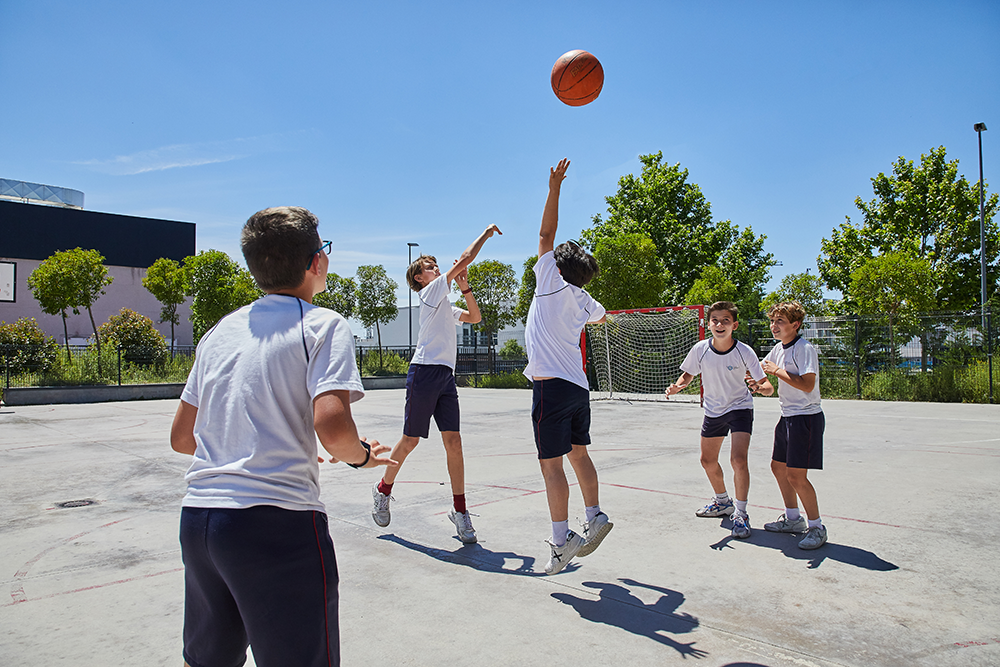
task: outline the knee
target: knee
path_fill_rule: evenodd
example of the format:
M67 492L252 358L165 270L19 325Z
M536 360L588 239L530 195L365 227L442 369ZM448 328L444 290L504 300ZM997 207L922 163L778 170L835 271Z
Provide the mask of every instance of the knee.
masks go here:
M404 453L407 454L411 453L419 443L420 439L413 437L406 436L397 444L397 448Z
M703 468L707 469L713 469L719 466L718 460L707 456L703 454L700 459L700 462Z
M448 435L442 434L442 438L443 444L446 450L453 453L462 453L462 441L461 437L458 433L454 433L454 435Z

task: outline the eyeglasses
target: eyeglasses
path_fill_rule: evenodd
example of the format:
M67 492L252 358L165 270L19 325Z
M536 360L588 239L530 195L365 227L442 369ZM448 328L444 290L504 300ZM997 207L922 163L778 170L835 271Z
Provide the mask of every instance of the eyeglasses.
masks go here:
M312 266L313 257L320 252L325 252L328 256L331 252L332 246L332 241L322 241L320 248L313 252L310 256L309 262L307 264L307 270Z

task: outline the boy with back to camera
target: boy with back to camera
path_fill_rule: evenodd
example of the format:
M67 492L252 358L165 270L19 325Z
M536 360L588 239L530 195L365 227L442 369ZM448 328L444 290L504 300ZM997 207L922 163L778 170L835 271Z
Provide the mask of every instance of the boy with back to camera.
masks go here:
M338 571L324 506L320 500L317 439L332 457L356 468L395 464L381 456L389 447L360 439L349 406L364 395L356 364L351 327L340 314L311 305L313 296L325 289L330 243L319 240L316 216L301 207L278 207L257 212L242 228L241 245L248 267L266 296L227 315L202 337L170 432L171 447L194 458L186 476L188 489L181 506L180 539L185 570L184 660L191 667L243 664L249 644L260 667L315 667L340 664Z
M460 540L467 545L478 541L466 504L464 464L460 426L458 395L454 372L457 355L456 327L462 323L476 324L481 320L481 314L467 279L467 268L476 258L483 245L494 233L502 234L496 225L490 225L461 255L443 276L433 255L420 255L407 269L406 277L410 288L417 292L420 303L418 342L407 375L403 435L392 451L391 457L400 466L387 468L383 477L372 489L373 503L372 518L379 527L389 526L391 518L389 506L392 488L400 467L422 438L428 438L430 422L432 415L442 436L453 497L453 508L449 513L449 518L455 526ZM454 280L465 298L468 311L454 306L447 300Z
M716 495L707 505L695 511L698 517L723 517L731 514L733 524L732 537L745 540L751 533L747 505L750 482L748 455L753 423L753 399L746 383L747 378L754 382L758 392L768 394L773 391L753 349L733 338L733 332L739 327L737 306L727 300L711 304L706 315L712 337L695 343L680 366L682 375L664 391L667 398L686 388L697 374L702 376L705 415L701 431L701 462ZM730 432L735 504L728 495L722 468L718 460L723 440Z
M599 273L597 261L572 241L553 247L558 224L558 204L562 182L570 162L564 158L550 171L548 192L539 233L538 261L535 265L536 289L529 311L525 332L528 364L523 373L533 381L532 418L535 442L545 486L552 527L550 558L545 567L546 574L557 574L575 557L587 555L597 548L613 526L599 504L599 485L597 471L586 449L590 442L590 395L580 347L581 332L587 323L605 322L605 308L582 289ZM563 465L563 456L568 458L576 474L584 499L586 518L583 536L568 529L569 487Z
M778 394L781 416L775 430L771 468L784 501L785 511L776 521L765 524L765 529L772 532L807 533L797 546L809 550L818 548L827 542L827 529L822 523L815 489L807 477L809 469L822 470L824 418L820 400L818 354L815 347L799 335L806 313L798 301L777 303L768 311L772 333L778 342L765 358L762 364L764 371L778 377ZM801 516L798 505L800 499L807 518Z

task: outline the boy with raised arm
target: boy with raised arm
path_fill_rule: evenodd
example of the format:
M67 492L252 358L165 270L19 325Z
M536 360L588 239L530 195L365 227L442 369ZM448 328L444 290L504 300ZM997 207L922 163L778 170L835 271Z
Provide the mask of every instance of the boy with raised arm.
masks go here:
M738 326L738 308L731 302L722 301L711 304L706 315L712 337L695 343L680 366L682 375L664 391L667 398L688 386L695 376L702 375L705 416L701 430L701 462L716 495L707 505L695 511L697 517L733 516L732 537L745 540L751 533L747 505L750 477L747 459L753 424L753 399L745 381L748 376L755 384L757 392L768 393L770 386L753 349L732 337ZM723 439L731 432L731 464L733 469L735 505L728 495L722 468L718 461Z
M453 497L453 506L448 517L455 525L460 540L467 545L478 541L466 504L464 466L458 396L454 373L457 354L456 326L464 322L475 324L481 320L480 311L467 281L467 268L475 259L484 244L494 233L502 234L496 225L490 225L462 254L445 274L441 273L435 257L421 254L407 269L406 277L410 288L417 292L420 303L418 343L409 368L406 384L406 401L402 437L392 450L391 458L399 463L398 467L387 468L383 478L373 486L373 520L381 527L389 526L391 518L389 506L392 488L400 467L422 438L428 438L430 421L432 415L442 436ZM447 300L454 280L465 298L468 311L454 306Z
M599 487L597 471L588 453L590 420L589 385L583 369L580 336L585 324L605 322L605 308L582 289L599 271L596 260L572 241L553 247L558 225L558 204L561 185L570 162L564 158L550 171L548 192L539 233L538 260L534 267L536 288L527 319L525 338L529 362L524 372L533 385L532 416L535 443L545 486L552 527L550 558L545 567L546 574L555 574L562 570L574 556L585 556L597 548L613 526L599 504ZM569 487L563 465L563 456L568 458L577 476L587 510L583 536L568 529Z
M818 354L816 348L798 334L806 313L798 301L777 303L768 311L772 333L778 342L765 358L762 364L764 371L778 378L781 416L775 430L771 468L784 501L785 511L776 521L765 524L765 529L774 532L807 533L797 546L809 550L818 548L827 542L827 529L822 523L815 489L807 477L808 469L822 470L825 419L820 399ZM798 505L800 499L807 517L801 517Z
M184 655L185 665L243 665L249 644L259 665L314 667L340 664L338 572L324 506L320 500L317 439L332 457L356 468L395 464L381 456L389 447L360 439L349 406L364 395L356 364L351 327L339 313L311 305L313 296L325 289L330 243L319 240L316 216L301 207L278 207L257 212L242 228L241 245L248 267L266 296L227 315L202 337L169 435L173 450L194 456L186 477L188 489L181 506L180 537L185 574Z

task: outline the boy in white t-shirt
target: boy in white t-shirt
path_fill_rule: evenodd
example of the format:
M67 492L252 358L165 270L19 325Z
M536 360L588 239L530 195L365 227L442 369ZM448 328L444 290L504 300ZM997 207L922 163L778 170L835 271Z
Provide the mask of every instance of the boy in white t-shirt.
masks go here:
M755 352L747 344L734 340L733 333L738 327L738 308L731 302L721 301L710 305L706 317L712 337L695 343L680 366L682 375L664 391L667 398L684 389L698 375L702 376L705 415L701 431L701 462L716 495L707 505L695 511L698 517L732 516L732 536L743 540L751 535L747 504L750 476L747 460L753 425L753 399L746 383L747 378L756 383L757 391L766 394L773 392ZM728 495L722 468L718 460L724 437L731 432L731 462L734 477L735 505Z
M599 483L596 469L588 454L590 419L589 390L580 347L580 336L585 324L605 322L605 308L582 289L599 271L596 260L572 241L553 247L558 224L558 199L569 161L563 158L555 169L550 169L549 190L540 227L535 293L529 311L525 332L528 364L523 373L533 381L532 417L535 442L545 485L552 526L551 553L545 568L546 574L554 574L562 570L575 555L585 556L597 548L613 526L599 506ZM576 474L584 499L586 518L583 536L568 529L569 486L563 467L563 456L568 458Z
M320 499L317 438L333 462L341 460L356 468L396 464L380 455L389 447L360 439L349 406L365 394L356 366L352 330L341 314L311 305L313 295L325 290L330 243L319 240L316 216L301 207L278 207L257 212L242 228L241 245L248 267L266 296L225 316L202 337L171 428L171 448L194 458L186 474L187 492L182 501L180 532L185 584L183 651L185 665L243 665L249 644L259 665L340 665L338 571L324 506Z
M785 511L776 521L765 524L765 529L774 532L807 533L797 546L803 549L816 549L827 542L827 532L820 515L816 492L807 475L809 469L822 470L825 419L820 400L818 354L816 348L798 334L806 314L800 303L793 301L776 304L770 310L771 331L778 342L761 363L765 372L777 376L781 416L775 430L771 467L784 501ZM799 514L798 499L802 502L806 519Z
M454 507L448 517L454 523L460 540L467 545L478 541L466 504L464 462L460 429L460 417L457 388L454 375L457 353L456 327L464 323L477 324L481 319L480 311L467 281L467 267L474 261L486 240L495 233L502 234L496 225L490 225L463 253L446 274L441 274L435 257L421 254L407 269L406 277L410 288L417 292L420 305L418 342L409 369L406 384L406 401L402 437L392 450L391 458L399 463L399 467L387 468L384 477L372 487L373 503L372 519L381 527L389 526L391 518L389 506L393 484L401 466L422 438L428 438L430 421L433 416L443 440L453 496ZM447 298L454 280L465 298L468 310L453 306Z

